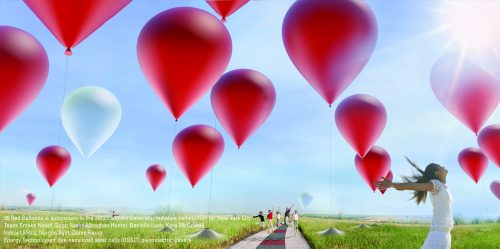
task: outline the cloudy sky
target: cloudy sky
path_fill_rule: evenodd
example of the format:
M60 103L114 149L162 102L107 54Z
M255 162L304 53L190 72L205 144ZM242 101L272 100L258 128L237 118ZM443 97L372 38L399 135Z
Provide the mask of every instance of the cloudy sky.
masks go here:
M94 85L103 87L114 93L121 102L123 112L120 126L108 142L89 159L83 159L63 130L61 144L72 154L73 162L67 174L55 184L54 206L129 210L153 210L168 203L170 186L173 206L184 211L207 212L210 183L209 174L193 189L174 163L170 145L177 131L194 124L207 124L216 127L225 137L226 147L222 158L213 171L212 206L213 212L255 212L277 206L283 208L292 203L301 210L297 198L303 191L315 196L308 213L330 213L329 168L329 126L332 116L327 105L300 75L287 56L281 37L282 20L293 0L273 0L251 1L231 17L226 25L232 37L233 49L231 61L227 69L250 68L262 72L272 80L277 92L276 106L266 123L238 150L216 120L207 94L199 101L176 123L146 81L140 69L136 54L136 41L142 26L153 16L166 9L182 6L194 6L215 14L203 0L170 0L166 1L136 0L75 48L69 62L67 93L84 86ZM437 29L443 25L440 11L442 4L438 1L394 1L375 0L367 2L376 15L379 31L375 52L366 67L339 99L358 93L374 95L383 102L388 113L387 125L377 144L387 149L392 158L392 168L397 180L413 171L403 158L407 155L422 166L434 161L449 168L448 184L453 196L453 212L472 217L499 216L500 203L489 190L489 183L500 178L500 169L491 163L478 185L463 173L457 162L457 155L464 147L477 146L475 136L440 104L433 94L428 80L431 66L446 50L450 40L449 32ZM34 35L44 46L49 56L50 68L48 80L38 98L0 135L1 157L1 205L26 205L25 194L30 191L37 195L36 206L50 206L52 191L36 168L35 159L37 152L46 146L57 144L66 60L64 49L21 0L0 0L0 24L18 27ZM389 190L385 195L373 194L354 168L354 153L333 125L333 197L333 211L351 214L423 215L431 214L430 203L418 206L408 200L411 193ZM168 178L156 192L152 191L145 178L146 167L158 162L167 168ZM499 123L500 115L498 109L487 123Z

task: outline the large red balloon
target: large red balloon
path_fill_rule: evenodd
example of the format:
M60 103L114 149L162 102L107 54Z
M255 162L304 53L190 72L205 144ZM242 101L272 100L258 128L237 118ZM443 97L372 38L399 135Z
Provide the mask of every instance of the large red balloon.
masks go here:
M71 157L68 151L62 147L58 146L48 146L41 150L38 154L36 160L37 165L38 169L44 177L48 183L51 188L66 172L69 168L71 163Z
M387 179L391 181L393 180L393 174L391 170L389 170L389 171L385 177ZM382 194L386 194L384 193L388 190L384 188L379 188L379 190Z
M366 154L377 140L385 127L387 119L387 113L382 103L376 98L372 96L364 94L357 94L344 99L338 106L335 113L335 118L336 124L341 134L356 152L359 156L364 157Z
M71 56L71 48L75 47L127 5L132 0L41 0L23 0L26 4L37 16L57 39L61 44L67 48L66 54Z
M363 1L353 0L298 0L289 9L283 22L282 35L286 50L293 63L304 77L330 106L340 94L348 87L361 71L368 61L374 49L377 38L377 23L374 15L368 6Z
M209 126L203 125L195 125L186 128L179 133L175 138L173 142L173 152L175 160L193 188L199 181L202 177L206 175L211 168L213 168L220 158L224 150L224 140L220 133L215 129Z
M476 134L488 119L495 109L500 99L500 81L499 81L458 52L452 52L442 56L434 65L431 72L430 77L431 86L434 93L443 106L453 115L468 127Z
M38 95L42 89L47 78L49 65L47 55L45 50L35 37L20 29L8 26L0 26L0 132L18 116Z
M228 16L229 16L239 9L244 5L250 1L248 0L206 0L207 3L222 17L222 21L225 21Z
M500 168L500 124L493 124L495 125L490 125L482 129L479 134L477 139L479 146L484 154Z
M35 201L36 197L34 194L30 193L29 192L26 196L27 201L29 205L30 207L34 201Z
M256 71L248 69L237 69L229 72L223 75L212 89L211 96L211 102L215 113L219 121L235 142L239 148L251 134L263 124L272 111L275 104L276 94L273 84L266 76Z
M138 58L144 74L149 83L176 119L180 118L183 113L207 92L224 72L230 60L232 49L230 34L223 24L215 17L207 12L199 9L188 7L180 7L164 11L152 18L143 28L138 38L137 47Z
M391 160L390 156L386 150L378 146L373 146L371 150L368 152L364 158L357 156L355 158L355 163L357 171L375 193L376 188L374 182L376 181L380 181L382 177L386 177L390 169L391 164Z
M481 150L477 148L470 147L463 150L459 153L458 160L459 164L464 172L472 179L477 183L481 177L484 173L488 165L488 161L487 157L483 154Z
M166 172L165 168L158 164L154 164L149 167L148 168L146 172L146 177L148 180L154 192L158 187L164 180L166 176Z

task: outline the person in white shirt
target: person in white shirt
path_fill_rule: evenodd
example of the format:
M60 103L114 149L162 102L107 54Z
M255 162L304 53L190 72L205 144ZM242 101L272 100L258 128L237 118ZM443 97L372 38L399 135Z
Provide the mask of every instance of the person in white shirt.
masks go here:
M407 158L408 162L419 172L411 177L403 177L404 183L396 183L383 177L383 181L376 181L375 184L378 188L387 189L392 187L398 190L414 190L412 199L416 200L417 205L425 201L429 191L431 193L430 198L433 208L433 215L430 230L424 243L421 249L451 249L451 230L454 224L451 208L452 198L446 183L446 178L448 171L444 167L434 163L429 164L423 171L414 163Z
M299 215L297 210L295 210L293 214L293 218L294 230L294 234L295 236L298 230Z
M277 227L278 227L282 224L280 222L281 218L281 214L279 210L279 207L276 213L277 223Z

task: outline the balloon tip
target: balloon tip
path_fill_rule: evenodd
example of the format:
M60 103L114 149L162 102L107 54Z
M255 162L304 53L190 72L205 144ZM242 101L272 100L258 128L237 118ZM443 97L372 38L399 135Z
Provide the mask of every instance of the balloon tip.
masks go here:
M226 23L226 21L227 21L225 17L224 17L220 20L224 23Z
M332 106L332 104L329 104L329 108L333 107Z
M67 48L65 52L66 57L67 56L71 56L72 54L72 52L70 48Z
M175 122L178 122L178 119L176 117Z

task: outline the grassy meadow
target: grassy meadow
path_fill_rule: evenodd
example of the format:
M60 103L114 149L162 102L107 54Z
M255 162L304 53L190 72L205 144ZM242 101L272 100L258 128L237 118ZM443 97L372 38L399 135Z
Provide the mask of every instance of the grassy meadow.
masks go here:
M343 236L324 237L316 233L327 229L332 225L332 221L328 219L314 218L303 217L299 223L300 229L312 248L321 249L397 249L420 249L425 239L429 229L429 224L384 223L374 223L351 220L333 220L333 227L334 227L347 233ZM500 223L491 223L489 224L471 224L455 225L452 231L452 249L500 249ZM365 224L369 226L368 228L357 228L361 224Z
M66 248L86 249L91 248L187 248L194 249L215 248L226 248L240 240L258 231L257 220L247 216L217 215L208 220L206 215L200 216L193 214L177 214L168 216L164 214L148 215L122 216L111 218L109 214L103 215L92 214L75 211L68 212L30 211L0 211L1 224L0 229L1 239L0 248L14 248L18 249L39 248L59 249ZM302 217L300 223L300 229L312 248L321 249L420 249L429 229L429 224L416 224L406 223L362 221L358 219L334 219L332 226L347 233L343 236L331 237L323 237L317 233L328 228L332 225L332 219L308 217ZM500 248L500 223L489 223L487 224L464 224L456 225L452 231L452 249L493 249ZM217 240L192 239L188 235L196 232L207 227L225 235ZM23 216L46 220L12 220L12 216L19 218ZM164 232L160 231L165 225L174 228L175 232ZM55 241L31 241L24 239L51 239ZM367 224L369 228L357 228L362 224ZM72 239L80 239L83 241L72 241ZM59 239L67 241L56 241Z

